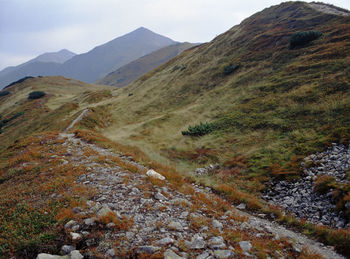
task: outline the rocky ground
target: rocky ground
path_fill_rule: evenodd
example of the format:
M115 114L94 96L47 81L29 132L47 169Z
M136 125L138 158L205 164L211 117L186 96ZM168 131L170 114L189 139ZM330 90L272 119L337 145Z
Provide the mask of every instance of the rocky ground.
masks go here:
M349 182L346 178L346 174L350 167L350 146L332 144L334 145L323 152L307 156L301 164L304 175L301 179L295 182L281 181L271 181L268 189L263 198L273 204L280 204L288 212L290 212L300 219L303 218L313 223L331 226L339 228L350 227L350 223L346 221L343 212L335 210L335 205L332 196L333 189L329 189L327 193L321 194L314 191L315 181L319 176L326 175L334 177L338 184L346 184ZM344 207L350 207L349 201Z
M155 171L148 169L122 154L116 154L108 150L86 142L78 138L73 134L61 133L60 138L64 139L62 145L66 147L67 152L62 157L62 163L72 163L86 168L86 173L78 177L76 184L88 188L93 195L82 206L73 208L74 218L65 224L66 242L61 249L61 255L39 254L36 259L70 259L93 258L164 258L168 259L195 258L199 259L222 258L294 258L312 253L317 254L325 258L345 258L335 252L332 247L326 247L322 244L309 239L303 235L286 229L276 223L263 219L264 215L257 217L240 210L245 208L243 203L236 208L226 201L212 192L211 189L188 183L183 186L176 186ZM82 115L70 125L71 129L76 122L85 115ZM214 166L203 170L213 170Z
M161 180L162 176L148 173L146 168L136 163L129 157L122 156L83 141L70 134L62 133L61 137L65 139L63 144L67 149L67 153L63 158L66 162L84 165L86 169L86 173L78 178L75 182L94 190L95 195L86 201L86 205L74 208L75 219L66 223L64 228L67 236L67 243L62 247L61 256L42 254L38 255L38 259L55 258L118 258L132 257L145 258L218 258L256 258L259 253L264 253L271 258L280 258L284 256L298 257L303 248L307 248L311 251L322 255L326 258L343 258L330 248L284 228L261 218L252 216L235 208L212 193L210 189L194 185L184 193L177 190L166 180ZM131 168L135 168L134 172L118 167L118 163L127 164Z

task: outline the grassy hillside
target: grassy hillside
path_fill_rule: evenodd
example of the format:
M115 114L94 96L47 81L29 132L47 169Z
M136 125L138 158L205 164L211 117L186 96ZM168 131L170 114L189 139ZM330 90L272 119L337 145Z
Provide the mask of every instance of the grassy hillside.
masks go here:
M195 46L195 44L187 43L179 43L169 46L168 46L144 56L124 66L109 74L105 77L97 81L97 83L101 84L114 86L118 87L122 87L127 85L134 81L146 73L154 69L173 58L185 50Z
M0 138L0 151L2 155L0 158L0 163L7 161L6 150L17 141L34 133L49 131L60 131L67 127L77 113L82 109L94 101L100 101L111 96L110 87L106 86L95 86L71 79L67 79L62 77L47 77L43 78L31 78L24 81L22 83L16 84L5 89L9 94L0 97L0 108L1 122L7 122L2 124ZM40 99L32 100L28 100L28 94L34 91L42 91L47 94Z
M241 188L253 193L264 187L256 182L263 182L273 173L279 175L298 175L298 161L308 154L319 151L332 142L343 142L348 140L350 121L349 97L350 17L322 13L303 2L288 2L265 10L254 15L212 41L186 51L177 57L144 76L129 86L117 92L109 107L113 117L113 124L102 131L104 135L118 142L138 146L154 158L165 163L173 163L180 170L186 171L205 164L216 162L234 166L239 160L244 165L234 172L228 173L222 176L224 182L243 177ZM290 40L293 34L301 31L319 31L322 36L306 45L290 49ZM209 122L213 129L211 133L201 137L182 136L181 132L201 122Z

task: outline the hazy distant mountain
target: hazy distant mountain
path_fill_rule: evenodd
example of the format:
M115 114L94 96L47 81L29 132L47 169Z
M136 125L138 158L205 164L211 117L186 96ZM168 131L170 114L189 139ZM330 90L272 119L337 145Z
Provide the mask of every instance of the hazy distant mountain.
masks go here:
M115 39L97 47L86 53L77 55L67 50L62 50L56 53L48 53L41 55L34 59L15 67L9 67L0 72L0 89L12 82L26 76L37 76L60 75L73 78L87 82L93 82L105 76L109 73L141 57L161 48L177 43L171 39L155 33L145 28L141 27L136 30Z
M138 59L133 61L126 65L109 74L105 77L97 81L98 84L110 85L112 86L121 87L125 86L129 84L140 77L144 74L156 68L162 64L165 63L179 54L183 51L197 45L198 44L186 43L180 43L165 47L159 50L153 52Z
M30 61L29 62L39 61L40 62L48 62L63 63L75 56L76 54L66 49L63 49L57 52L45 53Z
M64 76L70 77L91 83L103 77L109 73L129 63L134 60L139 58L154 51L169 45L175 44L176 42L168 38L155 33L145 28L141 27L136 30L97 47L86 53L74 57L63 64L62 70Z
M6 74L14 71L31 63L38 62L48 62L61 63L61 64L65 62L71 58L76 55L76 54L66 49L63 49L57 52L51 52L42 54L38 56L37 57L17 66L13 66L7 67L1 71L0 72L0 76L2 76Z
M77 54L65 49L55 52L45 53L37 57L17 66L8 67L0 71L0 89L13 82L17 80L26 76L37 76L41 75L42 76L55 75L59 74L61 64L65 62Z

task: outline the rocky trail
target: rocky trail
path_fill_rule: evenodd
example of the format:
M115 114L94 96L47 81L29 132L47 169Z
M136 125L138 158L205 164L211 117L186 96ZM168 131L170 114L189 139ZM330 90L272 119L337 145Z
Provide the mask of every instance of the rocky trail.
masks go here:
M335 252L332 247L327 247L320 243L314 241L301 234L291 231L276 223L250 214L236 208L212 192L210 188L206 188L193 184L180 190L176 188L162 176L127 157L86 142L78 138L73 134L61 133L59 137L64 140L61 145L65 146L67 152L63 158L66 162L86 167L86 173L78 177L75 184L80 184L95 192L92 198L86 201L86 206L77 207L73 209L77 219L67 222L64 228L69 241L61 248L61 255L38 254L38 259L55 258L75 259L80 258L164 258L168 259L183 258L207 259L212 258L259 258L263 251L268 258L296 258L306 249L313 253L321 255L325 258L345 258ZM124 168L133 168L136 170L128 170ZM70 126L73 127L77 120Z

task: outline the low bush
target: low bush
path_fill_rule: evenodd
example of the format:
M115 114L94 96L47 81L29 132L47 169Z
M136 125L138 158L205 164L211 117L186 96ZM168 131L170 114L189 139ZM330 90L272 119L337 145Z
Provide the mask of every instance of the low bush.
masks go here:
M0 93L0 97L5 96L10 94L10 92L8 91L1 91Z
M3 131L1 130L5 125L6 124L11 121L23 115L24 114L23 110L22 112L19 112L15 114L11 117L3 120L0 120L0 133ZM1 115L0 117L1 119Z
M239 68L239 65L234 65L230 64L226 66L223 69L223 75L229 75L235 71Z
M324 194L328 192L330 189L334 187L335 182L336 182L334 177L333 176L323 175L322 176L318 176L315 182L314 191L320 193L320 194Z
M46 95L45 92L41 91L33 91L35 92L31 92L28 97L28 99L38 99Z
M303 46L312 41L317 39L322 36L322 33L318 31L308 31L304 32L297 32L292 35L290 39L290 49L298 47Z
M193 126L189 126L187 131L182 131L182 135L197 136L202 136L210 133L214 130L214 126L210 123L206 122L207 123L203 123L201 122L200 124Z

